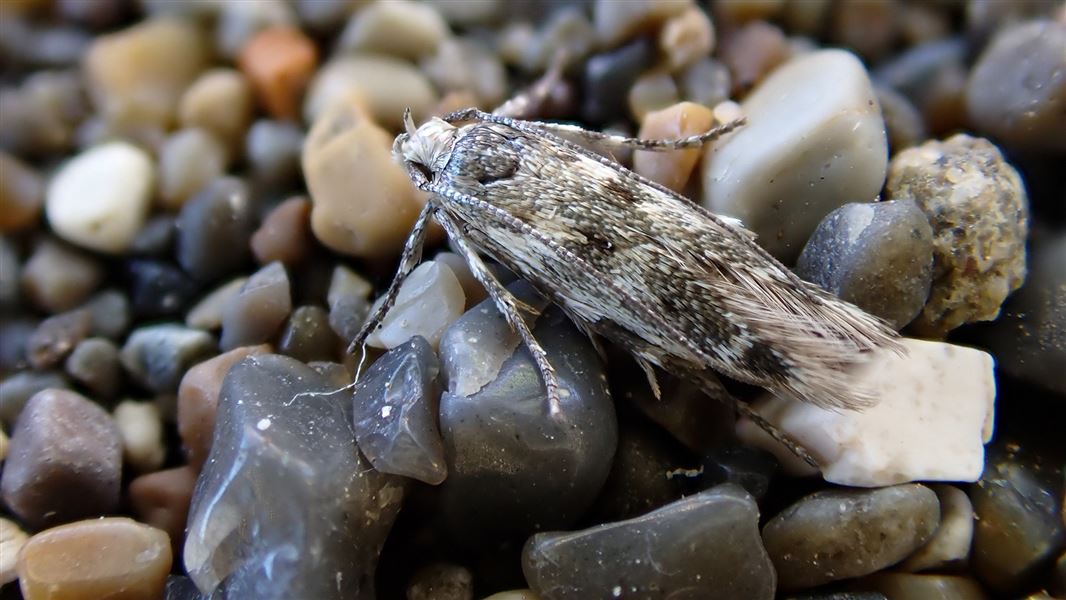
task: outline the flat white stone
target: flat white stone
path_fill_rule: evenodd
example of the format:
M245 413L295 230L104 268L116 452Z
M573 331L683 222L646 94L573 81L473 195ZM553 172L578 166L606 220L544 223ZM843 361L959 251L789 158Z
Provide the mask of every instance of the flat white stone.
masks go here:
M378 348L391 349L404 343L417 334L423 336L433 348L437 347L445 329L462 314L465 304L465 296L460 282L448 266L440 262L430 261L418 266L405 280L401 287L394 305L386 314L380 326L367 339L367 345ZM371 313L375 311L382 298L374 303Z
M938 342L904 339L905 357L886 351L876 355L855 374L855 385L862 386L879 396L877 405L860 411L830 411L807 403L770 396L753 403L753 408L807 449L820 462L824 480L843 485L874 487L917 481L945 481L974 482L980 477L984 464L984 444L990 440L993 426L995 391L992 356L979 350ZM781 460L785 470L797 475L816 472L746 419L738 421L737 432L743 442L770 450Z
M88 249L109 253L120 253L127 249L142 226L149 210L154 183L154 168L152 160L144 150L125 142L111 142L86 150L64 165L53 178L48 189L45 208L48 220L54 231L65 240Z
M759 243L786 264L795 258L823 216L845 203L875 200L885 180L888 155L884 121L876 95L863 65L853 54L840 50L824 50L803 55L778 68L742 102L742 111L748 119L746 126L721 140L706 152L702 169L703 205L713 212L738 218L759 236Z

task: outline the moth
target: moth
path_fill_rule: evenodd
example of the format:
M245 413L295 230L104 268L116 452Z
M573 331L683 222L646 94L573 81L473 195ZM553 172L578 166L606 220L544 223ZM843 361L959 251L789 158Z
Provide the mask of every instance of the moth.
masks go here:
M726 391L716 373L827 408L859 408L872 402L868 393L854 386L847 373L876 349L896 347L896 333L877 318L799 278L757 245L754 235L735 220L713 214L688 199L629 170L618 163L586 148L589 144L611 149L670 150L697 147L742 125L741 121L720 125L700 135L676 140L645 140L608 135L568 125L524 120L468 108L415 126L408 111L405 115L406 131L397 137L392 150L418 188L431 194L404 247L398 273L351 348L361 345L395 300L401 283L419 262L428 221L434 216L530 353L545 383L549 413L558 412L558 383L551 363L521 315L530 309L514 299L480 258L488 255L529 282L561 308L589 337L602 336L627 349L647 373L657 395L654 366L699 384L708 395L733 404L810 463L812 458Z

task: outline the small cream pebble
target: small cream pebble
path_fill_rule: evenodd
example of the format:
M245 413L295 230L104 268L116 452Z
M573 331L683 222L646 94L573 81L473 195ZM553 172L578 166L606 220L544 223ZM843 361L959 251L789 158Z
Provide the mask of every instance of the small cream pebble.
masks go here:
M9 445L9 439L6 433L0 428L0 462L2 462L6 457Z
M717 123L727 123L743 117L744 112L741 106L737 103L730 100L726 100L715 105L712 110L714 118Z
M113 412L113 417L119 429L124 449L124 461L138 472L143 473L155 471L161 467L165 458L165 447L163 442L162 419L158 408L154 403L126 400L117 405Z
M127 249L144 223L150 205L155 175L152 160L144 150L125 142L111 142L86 150L64 165L51 181L46 197L46 212L49 223L55 232L65 240L88 249L109 253L121 253Z
M943 484L931 486L938 498L940 504L941 516L940 524L932 538L921 548L896 567L899 571L916 572L948 568L962 564L968 559L973 537L975 516L972 503L966 493L957 487Z
M0 517L0 587L17 579L17 560L19 552L29 537L16 523L8 519Z

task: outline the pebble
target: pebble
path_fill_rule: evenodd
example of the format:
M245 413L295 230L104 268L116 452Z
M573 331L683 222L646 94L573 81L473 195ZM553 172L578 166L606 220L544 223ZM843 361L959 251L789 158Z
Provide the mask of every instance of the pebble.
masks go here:
M0 92L0 114L5 115L0 125L0 148L24 158L38 158L69 151L75 142L76 130L88 111L85 100L80 73L72 70L36 72L27 76L19 87L4 87ZM5 18L4 23L11 21Z
M329 308L329 324L342 341L349 341L355 338L369 314L370 306L369 296L373 288L368 281L345 266L337 265L333 270L327 295L327 301Z
M185 535L185 526L198 470L190 465L184 465L179 467L139 475L130 482L128 490L130 503L133 512L141 522L166 532L170 538L172 550L179 556Z
M7 152L0 151L0 233L11 233L35 225L38 220L43 204L45 188L44 180L35 169Z
M317 65L317 50L313 41L296 28L285 26L277 26L263 29L254 35L241 49L238 64L255 91L260 105L274 118L293 120L299 116L300 101Z
M975 128L1020 151L1037 152L1066 152L1066 136L1061 135L1066 129L1066 22L1039 20L1010 25L1004 28L981 54L970 74L965 93L966 107Z
M353 92L361 97L374 121L391 130L402 130L403 109L410 108L415 123L421 123L430 115L439 98L426 76L410 63L394 57L379 55L352 55L337 57L323 65L314 76L304 100L303 113L305 122L317 123L331 106Z
M114 289L109 289L100 292L92 297L84 305L92 314L92 335L117 340L124 336L129 327L131 320L131 313L128 299L121 291Z
M275 28L296 26L297 20L296 14L291 5L283 0L260 0L256 2L220 2L216 4L218 12L218 21L215 28L215 44L222 56L232 62L237 62L243 49L263 30Z
M833 10L828 33L831 39L841 46L853 49L869 62L875 62L893 49L899 35L901 4L898 0L868 0L863 2L845 3Z
M120 359L127 372L139 383L152 392L169 393L176 391L182 376L191 366L206 359L217 351L216 341L209 333L172 323L141 326L131 332L120 353Z
M678 75L678 85L683 100L709 107L713 107L730 98L732 83L731 75L728 67L718 60L707 58L695 62Z
M146 473L155 471L162 467L166 454L163 437L163 424L159 408L150 402L127 400L118 404L113 411L113 418L118 428L123 442L124 464L129 465L136 473Z
M13 428L20 414L29 400L39 392L47 389L64 390L69 389L70 385L64 376L60 373L52 371L40 372L28 370L23 370L12 374L0 382L0 421L9 429Z
M312 204L308 198L301 196L285 200L268 213L260 226L250 237L250 246L252 253L259 264L266 264L278 260L290 268L303 262L311 252L313 247L313 239L310 229L310 215Z
M912 326L925 337L938 337L965 323L995 319L1005 298L1021 285L1025 277L1025 247L1028 228L1028 201L1023 183L1016 170L1004 160L998 149L986 140L961 134L944 141L933 141L902 151L894 157L889 167L885 192L887 200L913 199L927 216L933 229L934 259L932 288L927 304Z
M95 290L103 278L104 272L99 262L93 258L48 238L44 238L34 249L27 261L22 266L20 283L23 294L38 308L52 314L76 308Z
M827 215L808 240L797 261L796 272L801 278L816 284L840 298L886 321L898 331L916 317L926 304L933 276L933 233L926 216L913 200L906 199L887 202L846 204Z
M21 529L16 523L6 518L0 517L0 586L5 586L10 583L17 580L18 576L16 569L19 552L29 538L28 534Z
M537 530L568 527L591 505L609 472L617 438L617 426L601 362L588 341L560 312L553 310L542 315L531 328L555 369L560 386L559 413L549 414L544 387L530 357L490 299L461 316L442 336L439 353L446 389L440 401L440 425L444 441L448 477L440 487L439 511L449 531L463 544L478 545L512 537L521 537ZM548 304L526 284L516 283L507 288L521 301L543 310Z
M891 600L987 600L988 596L978 582L966 577L947 575L920 575L904 573L883 572L861 579L850 586L864 590L876 590L877 597Z
M316 239L335 252L362 258L390 258L398 255L414 223L423 201L404 170L392 159L391 150L393 137L370 119L357 103L341 102L322 114L315 122L305 144L302 159L303 171L312 202L311 226ZM356 196L351 195L354 188L362 191Z
M666 21L659 33L658 42L660 51L665 57L671 71L677 72L710 55L716 41L714 28L709 16L700 8L691 5L688 9Z
M123 382L118 347L110 339L99 337L90 337L78 343L66 360L64 370L74 380L85 387L94 398L100 401L105 401L114 398Z
M971 563L973 571L990 589L1004 595L1018 594L1031 587L1044 569L1050 565L1066 543L1066 520L1064 516L1064 470L1062 461L1048 460L1011 443L999 443L991 453L981 480L970 491L975 519Z
M199 129L209 132L222 141L232 157L240 147L252 120L255 106L251 84L241 72L231 68L217 67L204 72L183 92L178 109L179 124L185 129Z
M490 110L507 99L508 89L507 74L502 64L493 52L479 44L467 40L457 39L447 39L440 43L435 53L424 58L420 63L422 69L438 89L447 92L472 92L477 102L466 106L475 104Z
M226 305L223 313L220 346L224 352L240 346L256 344L271 340L288 317L292 309L290 283L284 267L280 262L273 262L256 271L242 287L237 296Z
M625 114L628 92L641 74L654 63L656 50L651 42L643 38L611 51L592 56L584 63L583 80L584 101L580 111L583 120L593 123L606 123L616 121ZM645 4L641 2L633 4Z
M379 327L371 333L365 342L371 347L389 349L396 347L415 336L423 336L433 348L437 347L446 328L462 315L465 305L465 299L461 285L449 267L435 261L429 261L416 267L403 282L393 306L385 315Z
M507 14L508 4L500 0L429 0L429 4L435 7L444 19L452 25L462 26L485 25L498 21Z
M207 459L211 446L219 397L224 378L232 367L248 356L267 354L272 351L269 345L240 347L211 358L191 367L182 377L177 396L177 429L190 466L198 470Z
M833 411L777 397L767 397L754 403L752 407L811 453L821 465L823 478L831 483L854 486L881 486L914 481L977 481L984 463L984 444L991 438L996 391L992 356L978 350L950 344L903 338L902 343L907 356L901 357L888 350L877 353L855 373L854 385L872 391L878 403L860 411ZM790 473L810 472L808 467L746 419L738 422L738 436L746 443L772 451Z
M192 306L186 315L185 322L187 326L208 331L214 331L221 328L225 307L229 305L231 301L237 297L247 281L248 277L237 277L213 290Z
M764 527L762 535L766 548L777 572L779 585L783 589L802 589L877 572L902 560L932 537L940 519L938 501L934 491L918 483L869 490L837 490L818 492L801 499L770 520Z
M9 453L4 463L3 477L0 481L0 494L9 509L32 528L39 529L83 518L95 517L112 512L118 508L122 462L121 441L117 427L106 412L88 399L68 390L46 389L33 396L20 414L11 437Z
M509 590L497 593L487 597L483 600L541 600L537 594L531 590L525 589L521 589L519 590Z
M970 553L974 528L974 515L972 503L966 493L960 489L949 485L940 484L931 486L937 496L940 507L940 524L932 538L903 562L898 565L899 571L916 572L932 570L944 570L965 565Z
M30 318L5 318L0 321L0 373L10 373L24 369L28 366L27 349L27 342L38 326L39 322Z
M188 21L172 18L158 18L145 21L123 30L94 38L85 56L83 67L93 105L108 121L125 129L155 129L163 131L174 121L183 91L194 81L210 60L210 47L197 27Z
M748 494L736 486L726 484L680 500L641 517L573 532L539 533L530 538L523 550L523 570L532 590L544 600L584 598L655 597L715 599L773 599L775 573L758 534L758 508Z
M762 501L766 496L779 469L779 463L772 454L762 449L736 445L720 447L704 455L702 462L703 468L702 485L709 486L732 483L741 487L757 501Z
M26 341L26 355L31 366L38 370L48 369L63 360L81 340L88 336L91 329L91 313L85 309L78 309L50 317L40 322L34 331Z
M2 428L0 428L0 462L1 464L6 457L8 452L9 444L9 439L6 433L4 433ZM1 582L0 585L4 585Z
M636 34L657 29L667 20L685 13L694 3L690 0L636 0L620 3L609 0L596 0L592 8L593 22L598 39L603 46L608 47L615 46L636 36Z
M328 313L322 307L310 305L297 307L289 317L278 338L277 352L297 359L303 362L330 361L336 357L340 341L330 327Z
M21 278L21 268L19 250L6 238L0 235L0 307L5 309L13 308L20 303L19 291Z
M256 120L249 130L245 142L245 152L248 164L255 180L270 186L284 187L296 180L300 173L300 158L304 141L304 132L301 126L289 122L266 119Z
M475 278L464 258L453 252L444 251L436 254L432 260L446 266L452 271L461 285L466 301L465 305L468 310L488 297L488 293L482 285ZM500 273L496 273L498 278Z
M129 15L130 7L121 0L60 0L54 4L57 12L64 21L68 21L94 29L104 29L112 27L118 24Z
M241 179L233 177L222 177L212 181L182 206L178 220L177 259L184 270L199 281L214 281L233 273L248 265L251 254L249 243L255 227L255 211L248 186Z
M116 598L145 600L162 597L166 578L171 568L173 559L167 533L124 517L110 517L102 519L87 520L60 526L35 534L24 546L17 562L21 592L28 599L96 600L103 598Z
M676 84L672 76L664 71L649 71L638 78L628 92L628 105L630 113L637 122L642 123L650 112L663 110L678 103L678 92Z
M683 380L667 378L661 381L661 396L657 399L647 384L647 376L638 365L633 364L622 374L615 370L612 380L616 386L620 385L624 396L646 417L660 426L692 452L699 454L735 439L735 429L736 417L733 408L720 402L708 401L707 395L698 387Z
M433 54L450 35L449 27L435 5L406 0L393 0L383 3L373 3L355 13L342 33L338 42L338 51L347 54L379 54L390 55L405 59L416 59Z
M155 171L150 156L138 147L125 142L118 141L104 144L83 152L65 164L52 179L48 187L45 208L50 226L59 236L67 241L91 250L108 253L122 253L128 249L144 222L152 199Z
M383 355L364 373L355 389L353 403L355 437L361 452L379 472L405 476L433 485L441 483L447 475L441 436L437 421L439 394L437 379L440 369L439 361L433 349L423 337L416 336Z
M547 19L535 32L528 23L512 23L505 27L500 36L500 55L504 60L516 64L526 73L541 73L549 68L557 53L563 52L571 64L576 64L586 58L596 47L596 35L592 24L585 12L575 5L559 5L548 15Z
M1014 376L1066 395L1066 379L1062 376L1066 371L1066 233L1032 239L1029 251L1030 266L1024 286L1010 298L1000 317L982 338L996 358L997 366Z
M755 85L763 80L790 57L788 41L782 30L776 26L762 21L752 21L723 39L718 58L729 68L732 75L733 93L743 95ZM854 74L844 71L840 76L855 78ZM843 66L836 68L847 69Z
M401 479L376 472L360 455L352 437L350 401L327 394L335 389L332 383L295 359L274 355L248 357L236 365L224 380L218 410L214 443L192 499L183 559L190 575L204 595L217 591L227 597L278 599L295 597L322 598L375 597L373 581L377 558L402 502L404 486ZM280 489L285 493L249 496L248 489ZM296 398L298 393L320 393L318 397Z
M742 106L749 124L719 142L703 156L703 206L716 213L736 217L759 236L759 242L776 257L790 264L798 256L803 244L825 215L847 202L864 201L876 198L884 180L887 158L887 141L876 95L862 65L852 54L838 50L822 50L797 58L780 67L745 99Z
M922 115L910 99L898 92L885 86L877 86L876 91L878 100L884 117L890 155L893 155L903 149L917 145L928 138L925 124Z
M406 589L406 600L473 600L474 596L473 576L469 569L458 565L443 563L434 563L418 570L412 577Z
M714 122L712 111L707 107L691 102L682 102L660 110L650 112L643 120L637 137L645 139L675 139L702 133L710 129ZM700 149L669 152L635 151L633 159L633 171L674 191L681 192L685 187L700 157Z
M197 128L181 129L166 138L159 152L159 180L160 200L164 208L171 211L181 209L188 199L225 172L228 151L221 142L207 131Z
M149 319L175 316L183 312L200 291L200 285L176 265L168 262L152 260L135 260L128 263L127 268L130 308L134 317L140 319Z
M177 234L176 219L174 215L168 214L158 214L148 218L135 236L128 249L128 254L136 256L155 257L164 257L172 254Z

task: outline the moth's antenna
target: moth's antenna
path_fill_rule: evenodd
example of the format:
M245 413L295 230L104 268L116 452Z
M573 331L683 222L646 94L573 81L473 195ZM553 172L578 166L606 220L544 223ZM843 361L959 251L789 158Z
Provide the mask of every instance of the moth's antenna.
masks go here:
M333 390L322 392L301 392L294 395L289 401L284 403L286 407L290 406L299 399L305 397L314 397L329 396L349 390L354 389L358 384L362 370L366 360L366 346L365 343L362 347L361 357L359 362L352 382Z
M416 132L416 128L412 117L411 110L408 106L404 112L403 119L406 131L409 136L413 136Z

